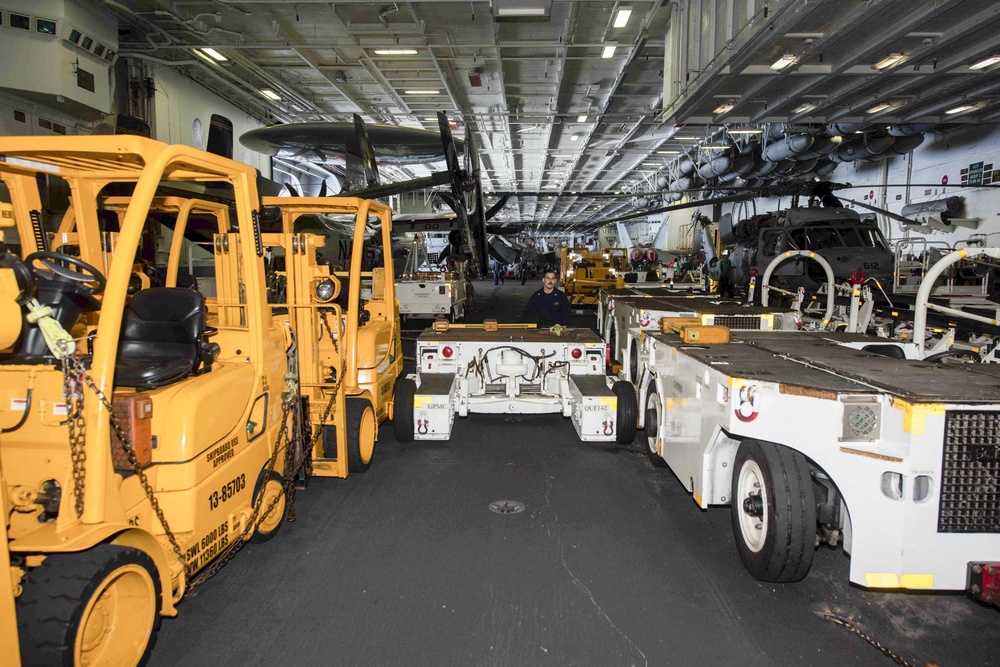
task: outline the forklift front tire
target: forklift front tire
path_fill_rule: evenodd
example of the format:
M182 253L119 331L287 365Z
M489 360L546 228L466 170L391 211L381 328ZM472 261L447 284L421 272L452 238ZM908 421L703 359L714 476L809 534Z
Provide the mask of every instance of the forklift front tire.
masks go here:
M348 399L346 404L348 473L361 473L367 471L373 457L376 433L376 420L374 410L369 400L359 398Z
M276 471L268 471L266 477L262 475L258 490L254 493L254 503L260 502L256 527L249 541L256 543L264 543L273 538L279 531L287 515L287 497L283 478ZM272 503L275 503L274 507L269 513L265 513Z
M17 616L22 662L26 665L120 665L130 667L144 663L153 647L160 621L161 592L159 577L152 559L144 552L133 548L103 544L81 553L51 555L28 574L22 595L17 599Z

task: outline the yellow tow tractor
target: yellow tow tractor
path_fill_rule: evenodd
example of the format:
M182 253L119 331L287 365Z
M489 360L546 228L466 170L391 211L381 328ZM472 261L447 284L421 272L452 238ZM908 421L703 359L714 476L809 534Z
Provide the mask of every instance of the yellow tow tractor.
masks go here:
M621 248L602 248L599 252L580 247L561 248L560 261L560 279L571 304L575 306L596 306L599 300L599 293L601 289L615 286L619 275L629 271L628 252Z
M294 479L307 473L312 453L325 474L343 476L369 467L380 422L392 413L392 391L400 368L398 313L390 282L362 300L362 262L374 237L388 250L392 218L387 207L361 198L322 200L355 223L350 268L337 276L316 259L323 237L305 233L263 233L255 171L245 165L197 150L131 137L0 137L0 178L10 199L0 254L0 494L21 657L25 663L136 665L149 655L162 616L174 616L180 599L225 564L245 541L273 538L286 515ZM163 286L152 287L136 272L147 250L170 246ZM209 234L190 240L191 211L211 218ZM371 276L393 275L391 251L369 262ZM276 274L268 259L279 254L286 258L281 290L268 289ZM66 191L68 207L55 209L50 191ZM0 597L0 620L7 622L6 591ZM188 287L177 286L182 265L187 269Z

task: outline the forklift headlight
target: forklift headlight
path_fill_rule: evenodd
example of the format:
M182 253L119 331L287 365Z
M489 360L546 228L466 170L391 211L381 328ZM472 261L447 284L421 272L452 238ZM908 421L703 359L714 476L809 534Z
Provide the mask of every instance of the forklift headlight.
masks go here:
M330 279L326 278L319 282L315 288L315 294L318 301L325 303L337 297L339 291L337 283Z

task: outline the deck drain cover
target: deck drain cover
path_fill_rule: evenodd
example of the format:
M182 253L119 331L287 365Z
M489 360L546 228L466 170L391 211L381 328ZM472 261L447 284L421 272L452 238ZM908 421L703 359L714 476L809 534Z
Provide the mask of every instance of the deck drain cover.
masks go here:
M520 502L511 500L500 500L494 502L489 505L489 509L494 512L500 514L514 514L522 512L525 508L524 504Z

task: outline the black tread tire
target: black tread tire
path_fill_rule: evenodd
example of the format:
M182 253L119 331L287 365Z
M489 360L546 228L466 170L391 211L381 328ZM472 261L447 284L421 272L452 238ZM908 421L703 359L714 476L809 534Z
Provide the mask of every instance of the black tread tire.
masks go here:
M616 419L617 425L616 442L620 444L628 444L634 442L637 432L638 410L637 399L634 386L626 381L619 381L614 384L612 389L617 398L617 412Z
M393 426L396 442L412 442L414 438L414 399L417 387L414 380L407 378L402 378L397 382L393 402Z
M255 507L260 493L265 489L268 484L276 483L281 485L284 499L279 502L275 509L280 515L280 519L272 530L262 530L259 522L250 538L252 543L264 543L274 538L279 532L287 517L288 511L287 493L284 489L284 478L274 470L271 471L262 471L258 485L254 492L253 503ZM263 504L260 508L260 514L256 520L260 521L270 501L265 499Z
M137 549L103 543L83 553L53 554L27 574L22 594L17 598L17 619L22 664L27 665L58 665L73 666L76 634L79 630L83 614L91 597L107 576L124 566L138 565L145 569L152 580L155 592L155 609L144 649L135 664L140 665L147 661L155 643L161 619L161 590L160 581L154 561L145 553Z
M783 446L748 439L743 441L738 448L733 469L731 517L737 549L744 566L758 580L777 583L797 582L804 578L810 569L816 547L817 511L812 481L808 463L802 454ZM766 520L766 529L759 550L755 551L748 545L740 520L744 514L743 501L747 494L739 490L740 477L747 464L755 464L761 472L763 488L767 501L763 509Z
M376 426L373 405L366 399L355 398L346 400L347 450L348 473L362 473L368 470L374 455L374 432L372 436L373 440L371 454L366 460L362 450L362 442L363 435L361 431L364 426L366 412L370 412L373 426Z
M660 416L655 406L661 401L652 383L647 391L646 408L644 423L645 437L645 452L650 462L654 467L661 468L666 467L667 463L659 454L657 450L657 442Z

